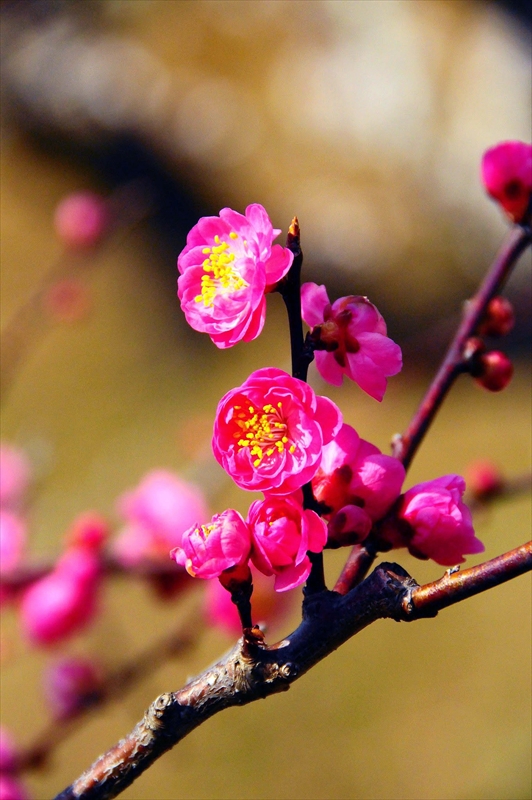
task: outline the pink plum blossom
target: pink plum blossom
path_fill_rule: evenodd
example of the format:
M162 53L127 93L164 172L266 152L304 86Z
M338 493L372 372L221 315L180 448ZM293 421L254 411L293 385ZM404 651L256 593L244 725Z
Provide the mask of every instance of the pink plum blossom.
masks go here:
M286 275L293 261L293 255L290 250L272 242L280 233L280 229L273 229L269 216L260 203L247 206L244 216L228 208L221 209L219 216L201 218L188 234L186 246L178 257L178 296L187 321L194 330L207 333L218 348L229 348L241 340L251 341L259 335L264 325L266 309L265 295Z
M343 533L345 545L363 540L368 533L373 523L381 519L399 496L405 475L404 467L398 459L382 454L377 447L359 437L354 428L345 423L334 440L324 447L321 464L312 482L315 498L330 509L330 536L338 542L338 535ZM346 538L347 533L354 534L351 539Z
M462 501L465 485L464 478L451 474L434 480L418 484L410 489L404 494L397 512L399 522L394 533L392 523L391 528L385 527L384 535L395 547L406 546L413 555L423 559L429 558L444 566L452 566L465 560L463 555L483 552L485 548L482 542L475 537L470 511Z
M281 370L273 368L265 368L253 372L242 386L228 392L221 400L217 408L212 445L215 458L241 488L279 495L290 494L312 479L321 463L323 446L329 443L343 424L341 413L337 406L327 398L316 395L310 386Z
M26 524L18 514L0 507L0 575L7 575L18 567L22 560L24 554L26 543Z
M532 191L532 145L519 141L506 141L496 145L485 152L482 159L481 172L481 178L487 192L503 209L514 222L519 223L523 221L525 213L529 204Z
M311 336L316 347L315 354L316 366L323 379L333 385L340 386L345 375L356 383L368 394L379 401L383 399L387 383L386 378L396 374L402 369L402 357L400 347L388 337L386 323L376 308L365 296L349 296L338 299L331 305L324 285L306 283L301 288L302 318L312 330Z
M225 571L237 566L246 564L250 555L251 543L249 527L240 514L231 508L219 514L214 515L210 524L202 525L196 524L183 534L181 546L173 549L170 554L175 561L186 569L189 574L193 577L208 579L218 577Z
M65 719L98 700L102 682L101 670L93 660L85 658L71 656L59 660L49 665L43 674L44 688L44 693L54 717L58 719Z
M23 596L20 610L22 627L27 638L35 645L48 646L68 638L86 626L95 617L101 576L101 561L98 550L100 545L93 544L70 546L60 558L52 572L34 583L26 590Z
M123 494L119 499L117 504L119 512L127 521L112 544L112 551L120 563L127 568L134 568L147 561L167 561L169 550L180 545L183 533L201 519L209 517L206 501L200 488L194 484L184 481L172 472L160 469L149 472L142 480L136 488Z
M82 249L94 246L99 242L106 231L109 223L109 215L106 200L99 195L90 191L82 191L72 193L63 198L55 209L54 222L56 234L65 246L74 249Z
M260 625L264 624L268 626L276 625L283 620L290 608L294 598L293 593L287 592L279 593L274 591L271 581L253 566L251 568L253 587L252 604L254 617ZM205 594L204 613L207 624L219 629L230 635L241 635L242 625L237 609L231 598L231 594L222 585L218 579L208 581Z
M298 501L292 496L281 497L267 496L264 500L251 503L247 519L252 533L252 562L259 571L268 576L275 575L275 590L280 592L295 588L306 580L310 572L311 563L306 551L317 553L322 552L327 540L327 530L325 522L313 511L304 509Z
M20 448L3 443L0 446L0 506L13 508L19 506L23 500L29 484L31 472L29 461L23 451Z

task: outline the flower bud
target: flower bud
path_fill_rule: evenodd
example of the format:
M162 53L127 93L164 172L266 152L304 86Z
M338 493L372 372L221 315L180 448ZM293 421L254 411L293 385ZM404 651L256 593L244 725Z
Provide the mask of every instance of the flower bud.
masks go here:
M505 354L500 351L491 351L480 356L474 370L471 373L478 384L489 391L500 391L508 385L513 375L513 365L511 361Z
M484 319L479 326L478 333L483 336L503 336L508 334L514 326L515 322L515 316L513 306L509 300L501 296L497 296L492 299L487 307Z
M107 205L104 199L96 193L87 191L71 193L61 200L55 211L54 220L55 233L66 247L74 249L82 249L91 247L99 243L108 228L109 220Z
M327 547L330 549L335 549L342 546L350 546L364 541L370 532L372 525L372 521L368 514L361 507L354 505L346 505L340 510L332 515L328 525L328 531Z
M485 153L482 160L481 177L487 192L503 209L513 222L522 223L529 207L532 188L532 145L518 141L508 141L500 143Z
M99 668L93 661L83 658L70 657L59 660L48 667L43 676L45 696L55 719L65 719L74 715L86 707L100 700L102 679Z
M478 460L470 464L466 473L466 484L471 495L476 499L480 501L493 496L500 492L504 485L504 479L501 471L497 465L493 462L488 460Z

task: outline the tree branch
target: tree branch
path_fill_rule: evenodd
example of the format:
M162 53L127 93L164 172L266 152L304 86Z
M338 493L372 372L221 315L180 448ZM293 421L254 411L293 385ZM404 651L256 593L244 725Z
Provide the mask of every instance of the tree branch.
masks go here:
M491 299L500 291L520 256L532 240L531 228L515 227L510 231L497 256L474 296L467 304L463 319L434 379L404 434L397 436L393 443L393 455L401 460L407 470L424 436L457 376L463 371L463 355L466 342L476 331L483 318L487 306Z
M522 574L532 568L532 542L502 556L462 572L449 570L439 581L420 587L398 564L382 563L364 581L344 595L325 590L304 598L302 624L286 639L269 647L257 639L240 639L227 656L176 692L163 693L153 702L132 732L102 756L79 778L59 795L56 800L104 800L115 797L128 786L158 758L211 716L230 706L243 705L288 689L291 683L361 630L378 619L388 618L403 621L436 616L439 610Z

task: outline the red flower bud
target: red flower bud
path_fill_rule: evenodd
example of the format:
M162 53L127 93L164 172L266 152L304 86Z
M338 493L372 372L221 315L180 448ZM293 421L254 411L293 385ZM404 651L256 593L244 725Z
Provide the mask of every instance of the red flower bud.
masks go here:
M504 482L502 473L498 466L493 462L488 460L479 460L469 464L466 474L466 484L470 492L478 501L495 495L503 488Z
M510 359L503 353L499 351L491 351L480 356L473 375L479 385L490 391L500 391L508 385L513 375L513 365Z
M493 336L503 336L508 334L512 329L515 323L514 309L510 301L500 295L492 299L487 307L485 317L481 323L478 330L479 334Z

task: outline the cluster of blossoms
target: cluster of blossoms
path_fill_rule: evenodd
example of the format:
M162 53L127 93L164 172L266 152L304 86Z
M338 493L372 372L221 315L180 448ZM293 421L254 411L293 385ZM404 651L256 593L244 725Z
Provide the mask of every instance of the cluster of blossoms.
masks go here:
M451 566L485 549L474 533L470 512L462 501L466 482L456 474L415 485L402 494L405 471L399 459L384 455L344 422L337 406L328 398L316 395L307 383L276 368L267 368L254 371L242 385L226 393L217 407L212 444L215 458L241 489L263 492L264 498L252 503L245 518L233 508L215 515L209 523L194 522L170 553L193 577L219 580L231 593L239 581L251 581L250 565L263 576L275 576L275 590L282 592L302 584L311 572L310 554L329 548L361 543L372 536L373 547L382 551L405 546L414 556ZM217 347L224 348L258 337L265 321L266 293L277 290L286 295L294 256L291 248L271 244L278 234L262 205L248 205L244 216L226 208L216 217L203 217L188 235L186 246L178 258L178 294L186 319L194 329L208 333ZM387 325L375 306L364 296L345 296L331 303L324 285L305 283L301 289L301 318L309 327L306 346L312 351L319 373L326 382L339 387L345 375L378 401L383 400L388 378L402 370L401 348L387 336ZM532 191L532 147L520 142L506 142L485 153L481 172L486 189L517 223L525 221ZM481 339L469 341L470 374L491 391L503 388L511 378L511 366L503 353L486 353ZM479 335L505 335L513 325L513 310L503 298L492 299Z

